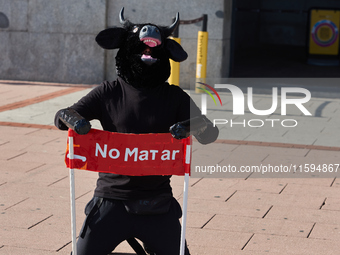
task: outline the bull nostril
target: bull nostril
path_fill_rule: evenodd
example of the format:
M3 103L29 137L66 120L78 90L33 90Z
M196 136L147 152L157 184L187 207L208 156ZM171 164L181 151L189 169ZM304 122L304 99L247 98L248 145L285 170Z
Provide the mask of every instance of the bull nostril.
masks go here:
M146 32L147 30L147 28L145 26L142 30L142 32Z

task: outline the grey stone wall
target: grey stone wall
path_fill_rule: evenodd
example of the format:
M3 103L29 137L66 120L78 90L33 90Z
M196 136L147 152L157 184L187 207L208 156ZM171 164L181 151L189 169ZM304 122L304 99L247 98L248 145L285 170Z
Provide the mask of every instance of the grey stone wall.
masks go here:
M0 49L1 54L0 71L0 79L23 80L89 84L98 83L105 79L116 79L114 57L117 51L105 51L98 47L94 40L97 33L108 26L119 26L118 15L120 9L124 6L126 18L130 18L132 22L148 22L165 25L170 24L177 11L180 12L181 19L188 20L200 17L203 13L208 14L208 30L209 34L208 57L208 77L226 77L228 73L228 65L230 37L231 7L231 0L192 1L186 0L161 1L149 0L133 0L127 1L117 0L0 0L0 23L5 23L4 15L9 21L8 27L0 24ZM191 80L195 79L197 36L201 23L192 25L182 25L179 32L184 49L188 52L189 58L181 64L181 87L188 87Z
M27 80L72 83L99 83L103 78L103 66L104 56L103 51L96 44L94 40L95 34L105 26L106 2L103 0L55 0L51 1L47 0L0 0L0 11L8 17L9 23L9 27L0 29L0 50L1 54L0 75L0 79Z

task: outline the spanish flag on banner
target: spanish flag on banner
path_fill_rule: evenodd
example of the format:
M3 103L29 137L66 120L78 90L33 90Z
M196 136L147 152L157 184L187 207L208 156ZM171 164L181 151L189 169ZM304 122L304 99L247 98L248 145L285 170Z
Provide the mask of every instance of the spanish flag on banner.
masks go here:
M179 140L172 137L170 133L152 134L124 134L93 129L86 135L78 135L73 130L69 130L68 136L72 138L73 142L73 155L70 155L69 142L68 143L65 158L66 167L73 169L80 169L92 171L134 176L157 175L183 175L190 172L191 148L191 137Z

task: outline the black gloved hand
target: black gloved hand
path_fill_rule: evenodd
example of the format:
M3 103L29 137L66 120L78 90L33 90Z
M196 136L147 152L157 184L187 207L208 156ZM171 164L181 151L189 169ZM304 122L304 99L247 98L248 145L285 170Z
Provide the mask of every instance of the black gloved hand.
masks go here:
M170 132L174 138L179 139L183 139L188 137L191 135L198 136L204 132L207 128L208 124L203 116L198 116L182 122L179 122L170 127Z
M68 108L60 111L59 112L59 118L67 127L72 129L73 130L78 134L83 135L87 134L91 129L91 125L89 121L88 121L84 118L77 112L73 109L72 108Z
M182 139L186 138L190 136L190 125L190 121L184 121L185 122L181 122L177 123L170 127L170 132L174 138L178 139Z

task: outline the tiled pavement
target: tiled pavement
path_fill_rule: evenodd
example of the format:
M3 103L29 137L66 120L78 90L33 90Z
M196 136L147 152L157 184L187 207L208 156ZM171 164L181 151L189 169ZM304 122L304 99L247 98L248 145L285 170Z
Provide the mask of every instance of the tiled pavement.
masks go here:
M334 173L327 175L316 170L312 173L277 174L267 175L243 173L236 173L232 176L225 173L195 173L196 166L235 166L238 170L242 166L285 166L305 164L339 164L340 101L335 99L313 98L310 104L314 114L324 104L323 112L310 119L300 116L301 124L309 127L308 133L290 131L271 135L270 130L247 129L236 131L229 127L223 127L218 142L204 147L194 142L193 163L193 176L190 180L187 239L192 254L250 255L265 254L279 255L284 254L339 254L340 224L340 181ZM63 160L66 142L66 133L53 129L53 117L56 110L69 105L90 90L82 86L2 81L0 85L0 254L35 254L69 254L71 247L68 169L64 167ZM96 173L76 171L77 228L78 232L84 219L83 208L92 195L96 180ZM182 203L183 177L172 177L172 184L175 196ZM124 242L112 254L133 254L131 248ZM267 96L257 95L258 101L265 101ZM217 110L211 114L219 115ZM228 94L222 99L227 101ZM224 110L228 112L228 103Z

